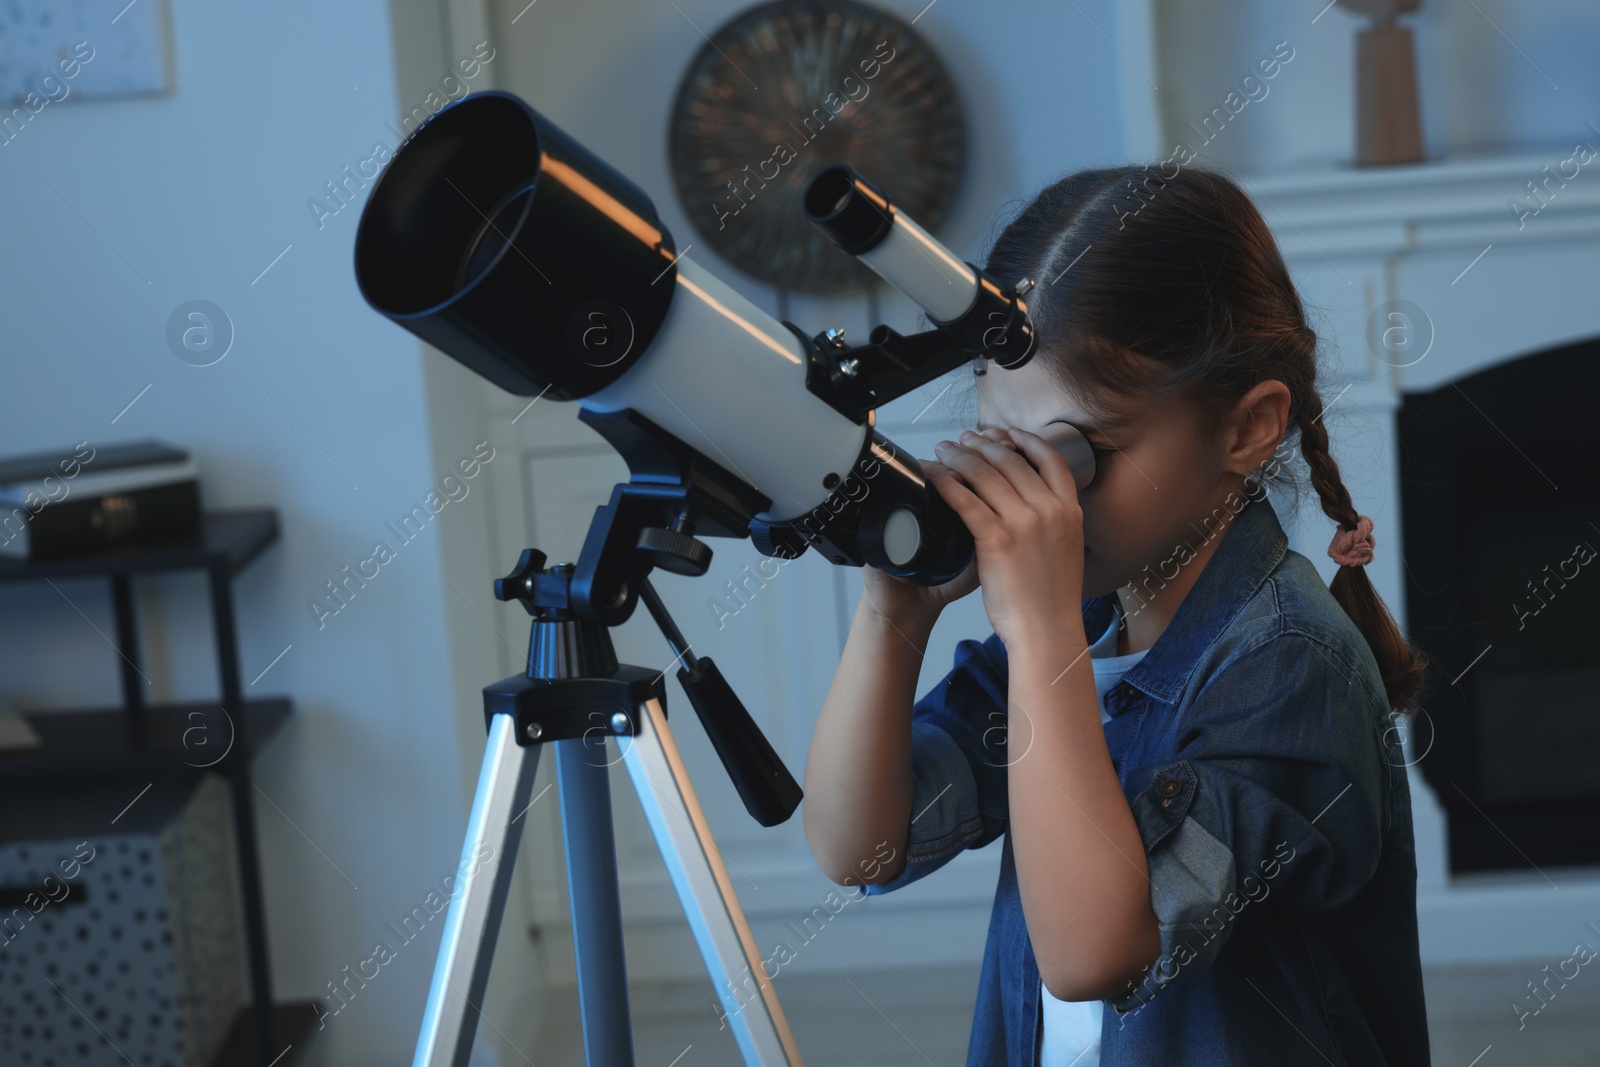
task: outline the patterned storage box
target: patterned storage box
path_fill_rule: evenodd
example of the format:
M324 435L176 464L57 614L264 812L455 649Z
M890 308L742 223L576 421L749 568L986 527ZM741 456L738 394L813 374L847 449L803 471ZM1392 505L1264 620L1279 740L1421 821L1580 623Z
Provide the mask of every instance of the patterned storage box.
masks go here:
M125 811L118 813L147 783L132 782L0 796L0 1065L27 1067L203 1067L216 1055L245 996L246 958L239 907L230 797L225 780L210 772L193 781L157 781Z

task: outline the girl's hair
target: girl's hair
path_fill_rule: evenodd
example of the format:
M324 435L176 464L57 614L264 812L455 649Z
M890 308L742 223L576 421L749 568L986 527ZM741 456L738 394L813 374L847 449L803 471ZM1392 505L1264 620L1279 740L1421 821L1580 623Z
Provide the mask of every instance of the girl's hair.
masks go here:
M1026 299L1040 341L1037 354L1092 419L1113 415L1132 398L1192 404L1208 433L1218 434L1240 397L1261 381L1277 379L1290 389L1288 417L1324 512L1343 529L1355 528L1359 517L1328 448L1323 402L1317 388L1317 334L1308 326L1298 293L1263 217L1238 185L1222 174L1190 166L1169 177L1148 167L1127 166L1079 171L1048 186L1007 225L992 248L986 269L1008 286L1027 278L1037 283ZM1417 710L1425 672L1424 660L1402 635L1361 566L1339 566L1330 591L1362 632L1376 658L1391 707L1410 715ZM1138 355L1161 365L1155 372Z

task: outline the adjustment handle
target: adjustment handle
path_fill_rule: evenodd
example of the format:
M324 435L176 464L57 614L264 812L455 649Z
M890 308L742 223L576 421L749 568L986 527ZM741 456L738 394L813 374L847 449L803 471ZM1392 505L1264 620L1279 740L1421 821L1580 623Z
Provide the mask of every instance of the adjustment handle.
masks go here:
M709 546L690 534L662 527L643 527L640 531L636 546L655 566L672 573L690 576L701 576L707 571L713 554Z
M517 563L509 575L494 580L494 595L499 601L522 600L531 611L536 577L543 569L546 559L545 554L534 548L524 548Z

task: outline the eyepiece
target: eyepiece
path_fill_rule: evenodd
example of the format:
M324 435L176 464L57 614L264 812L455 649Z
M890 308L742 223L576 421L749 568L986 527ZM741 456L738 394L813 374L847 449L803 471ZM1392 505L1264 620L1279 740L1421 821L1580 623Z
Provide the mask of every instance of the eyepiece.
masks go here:
M812 179L803 201L808 219L823 229L840 248L851 254L923 308L936 323L951 323L972 309L979 290L977 270L952 253L907 215L895 209L887 194L845 164L828 167Z
M807 188L804 198L804 209L808 219L822 228L843 251L858 256L877 247L894 227L895 213L889 197L847 166L835 165L819 173Z

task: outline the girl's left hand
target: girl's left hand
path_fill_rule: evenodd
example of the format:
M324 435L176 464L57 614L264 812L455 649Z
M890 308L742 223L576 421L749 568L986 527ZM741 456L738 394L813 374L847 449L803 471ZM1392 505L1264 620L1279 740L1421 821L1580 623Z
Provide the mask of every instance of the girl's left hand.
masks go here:
M1008 646L1023 636L1048 634L1065 622L1080 625L1084 554L1082 515L1075 482L1063 455L1037 435L1018 428L962 433L959 443L939 442L935 449L939 462L928 469L940 494L964 522L975 541L980 587L986 611L997 635Z

